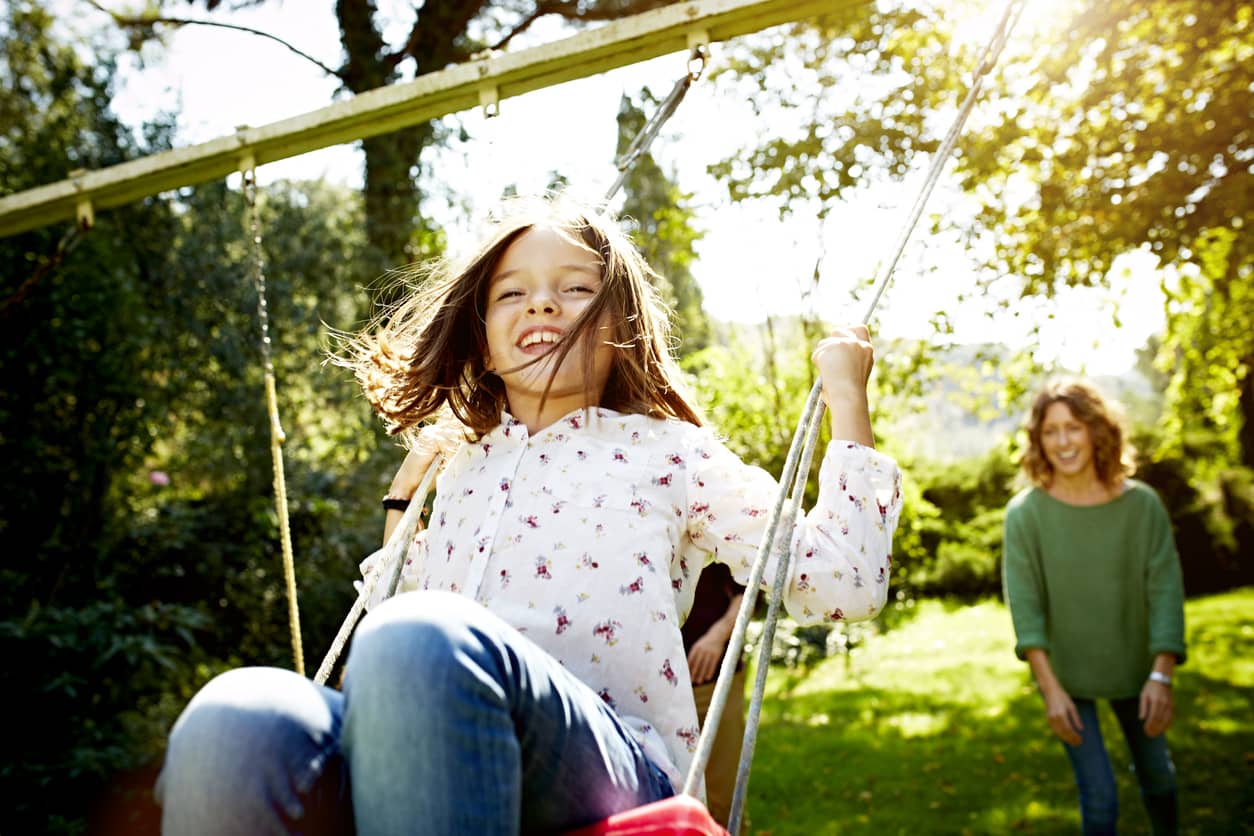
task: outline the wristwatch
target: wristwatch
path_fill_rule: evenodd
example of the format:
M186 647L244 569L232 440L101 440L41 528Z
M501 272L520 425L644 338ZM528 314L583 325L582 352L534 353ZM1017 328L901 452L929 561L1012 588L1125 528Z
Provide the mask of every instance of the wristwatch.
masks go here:
M1150 672L1148 677L1149 681L1157 682L1170 687L1172 683L1172 677L1166 674L1156 670Z

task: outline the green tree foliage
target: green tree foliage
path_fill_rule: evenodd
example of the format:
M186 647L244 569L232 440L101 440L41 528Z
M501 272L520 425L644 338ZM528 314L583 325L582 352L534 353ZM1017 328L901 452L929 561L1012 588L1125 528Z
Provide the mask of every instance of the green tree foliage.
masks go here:
M752 326L725 326L709 347L684 358L683 363L710 423L726 436L730 448L747 462L763 468L777 477L782 471L790 442L814 378L808 351L799 339L787 339L788 349L779 348L772 340L772 332ZM799 325L786 330L791 334L799 332Z
M1254 467L1254 346L1249 315L1254 256L1245 230L1251 220L1254 90L1254 13L1247 3L1170 0L1143 2L1122 1L1081 7L1035 48L1028 73L1008 77L1012 89L996 106L1001 118L992 129L973 137L964 156L965 185L984 202L979 221L998 232L998 269L1024 277L1026 292L1051 292L1058 284L1099 282L1120 252L1147 247L1180 278L1169 286L1168 328L1156 364L1171 373L1163 428L1176 441L1193 431L1213 431L1225 439L1224 457Z
M1000 564L1005 503L1010 494L1016 469L1005 447L995 447L983 456L942 466L917 461L907 465L912 481L918 484L918 505L911 505L910 525L917 528L915 541L894 544L899 553L905 545L901 580L912 593L925 596L954 596L969 599L1001 594Z
M1098 281L1118 254L1146 244L1167 263L1190 258L1192 244L1203 231L1243 225L1249 210L1251 128L1251 9L1241 2L1202 3L1197 0L1121 0L1101 5L1070 3L1050 12L1033 38L1019 32L986 89L985 101L958 149L963 186L983 202L982 225L997 232L997 271L1023 277L1026 292L1049 292L1056 282ZM914 156L937 148L936 128L948 126L947 112L966 94L966 75L984 44L956 36L955 25L981 10L976 6L919 2L902 7L856 7L766 39L756 39L727 67L756 88L755 108L783 120L764 142L716 165L713 170L726 176L733 199L766 196L779 199L784 208L847 198L876 175L905 175Z
M1238 232L1230 228L1218 228L1202 233L1190 249L1197 260L1179 269L1168 289L1168 326L1154 362L1157 370L1167 376L1167 401L1162 429L1175 442L1171 452L1179 453L1192 437L1212 436L1219 440L1223 458L1254 468L1254 421L1249 413L1254 400L1254 272L1254 261L1249 261L1248 244L1237 245ZM1246 249L1245 263L1239 262L1242 247Z
M1193 389L1195 397L1173 396L1168 421L1177 426L1210 421L1239 436L1254 422L1249 346L1239 310L1254 272L1246 229L1250 209L1254 48L1250 35L1254 14L1246 3L1190 0L1122 0L1106 4L1066 3L1026 22L1037 29L1029 36L1022 28L1012 41L957 152L959 179L978 207L964 232L991 244L971 251L986 262L988 281L1014 276L1025 294L1051 294L1061 285L1098 283L1119 254L1145 246L1163 265L1191 269L1174 292L1170 332L1159 364L1178 369L1177 386ZM965 92L981 43L959 27L982 10L975 5L920 2L901 6L857 7L768 39L757 39L730 63L753 89L755 105L776 127L762 142L713 167L727 179L733 199L767 198L778 201L782 211L821 209L834 200L853 200L866 185L911 171L911 162L936 148L938 133ZM1220 372L1193 376L1180 361L1188 346ZM1215 320L1233 323L1231 328L1207 330Z
M2 685L23 721L15 726L1 773L13 801L10 828L21 832L55 832L70 828L94 789L110 772L133 765L133 747L153 737L143 718L166 687L179 687L175 661L195 664L195 636L207 626L193 609L124 598L115 585L108 556L119 475L141 469L148 444L166 420L161 377L176 361L169 347L144 336L173 289L159 267L177 221L162 202L149 201L108 216L54 267L63 230L43 230L0 241L0 374L0 442L8 473L0 489L0 525L12 559L3 566L1 641L8 659ZM31 3L14 3L0 22L3 140L0 146L0 189L6 193L67 176L70 168L112 165L146 152L108 111L112 66L107 57L95 68L86 67L72 48L49 40L50 17ZM160 148L167 132L158 126L150 134Z
M940 142L926 131L928 110L940 89L952 89L946 25L914 8L881 11L865 4L851 4L824 18L801 25L769 31L732 47L717 75L733 75L759 120L772 126L756 144L710 166L710 172L726 184L732 200L769 199L777 204L782 215L795 211L816 211L838 200L847 200L867 186L870 174L904 175L913 154L933 151Z
M100 215L93 230L75 238L50 228L0 240L0 445L8 476L0 486L0 529L13 554L1 572L0 644L9 660L1 685L24 721L11 735L1 773L10 793L9 827L16 832L80 832L90 806L109 801L130 774L150 777L174 715L211 673L238 663L292 664L273 499L250 249L240 194L217 183ZM307 656L316 664L352 600L356 563L377 545L377 500L400 452L382 438L350 379L321 365L326 349L323 323L350 329L362 319L365 239L361 198L317 184L285 184L262 194L260 207L282 421L287 434L288 481ZM113 64L105 54L94 68L83 64L80 51L51 37L51 19L33 3L13 3L0 21L0 112L5 114L0 151L0 194L67 177L70 167L100 168L168 147L168 128L150 125L141 143L109 112ZM136 778L136 798L150 799L150 779Z
M1193 243L1203 232L1243 225L1250 211L1250 148L1254 140L1249 117L1254 105L1251 30L1254 14L1246 3L1187 0L1119 0L1100 4L1071 4L1033 44L1029 63L1004 70L1002 92L989 108L999 116L994 126L970 136L963 157L966 183L985 200L984 223L998 230L1002 269L1027 278L1029 291L1046 290L1055 282L1098 282L1117 254L1146 245L1167 264L1191 260Z
M667 176L650 152L636 158L624 183L625 199L620 213L634 225L633 237L648 262L664 278L664 285L659 289L672 311L672 323L681 356L698 351L708 344L710 326L703 308L703 294L690 270L696 257L695 246L703 234L695 227L693 212L688 204L691 197L679 188L673 175ZM617 154L622 155L647 122L645 111L624 94L620 102L618 117L618 141ZM646 89L641 96L652 107L659 103Z

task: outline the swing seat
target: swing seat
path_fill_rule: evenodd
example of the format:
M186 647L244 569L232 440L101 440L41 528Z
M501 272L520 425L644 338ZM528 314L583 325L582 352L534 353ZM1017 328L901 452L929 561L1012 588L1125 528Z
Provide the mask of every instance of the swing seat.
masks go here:
M619 813L601 821L577 830L567 832L564 836L728 836L728 832L717 822L697 799L687 795L680 795Z

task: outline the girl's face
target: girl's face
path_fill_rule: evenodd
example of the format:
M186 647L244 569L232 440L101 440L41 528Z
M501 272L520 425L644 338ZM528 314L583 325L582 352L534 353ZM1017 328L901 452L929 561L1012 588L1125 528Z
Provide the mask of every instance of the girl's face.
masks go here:
M1096 478L1096 468L1093 456L1093 446L1088 426L1075 417L1068 404L1063 401L1056 401L1048 406L1040 426L1040 436L1042 451L1057 475L1071 479L1082 476L1088 471Z
M607 322L599 323L592 365L592 380L584 381L585 357L580 341L575 341L556 374L552 374L557 358L556 343L567 338L570 327L598 293L602 284L602 266L596 255L561 232L547 227L532 227L517 238L505 251L488 283L485 328L488 351L486 366L502 378L512 413L529 424L541 417L536 412L545 389L549 385L544 417L554 420L576 409L598 403L611 369L613 350L606 342L610 335ZM547 354L545 359L526 365Z

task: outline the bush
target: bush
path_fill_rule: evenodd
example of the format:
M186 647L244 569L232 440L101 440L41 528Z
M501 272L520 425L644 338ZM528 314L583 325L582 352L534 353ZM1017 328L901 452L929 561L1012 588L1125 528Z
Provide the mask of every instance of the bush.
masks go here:
M1144 433L1134 440L1143 457L1136 476L1156 490L1168 509L1180 557L1186 592L1189 596L1212 594L1254 583L1254 471L1241 466L1218 464L1223 459L1214 455L1215 439L1199 434L1186 440L1181 454L1156 458L1162 439Z
M1004 508L1011 495L1015 469L1005 451L997 448L984 456L948 465L902 462L906 475L906 499L895 545L894 585L899 595L939 597L952 596L968 600L1000 594L1000 563Z
M190 694L196 668L205 658L196 648L211 626L204 615L191 607L154 603L132 606L120 600L105 600L79 608L47 607L30 612L25 618L0 621L0 643L7 661L0 681L17 721L6 742L7 756L0 775L11 792L7 819L14 832L72 832L81 824L78 813L111 777L141 767L163 749L165 734L181 707L170 695Z

